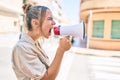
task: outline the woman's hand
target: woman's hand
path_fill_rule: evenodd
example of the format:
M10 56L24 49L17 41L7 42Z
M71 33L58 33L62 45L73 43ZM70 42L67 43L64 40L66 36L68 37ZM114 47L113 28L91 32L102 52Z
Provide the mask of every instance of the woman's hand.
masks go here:
M60 49L64 52L70 49L71 47L71 43L70 36L66 36L66 37L60 39L59 45L59 49Z

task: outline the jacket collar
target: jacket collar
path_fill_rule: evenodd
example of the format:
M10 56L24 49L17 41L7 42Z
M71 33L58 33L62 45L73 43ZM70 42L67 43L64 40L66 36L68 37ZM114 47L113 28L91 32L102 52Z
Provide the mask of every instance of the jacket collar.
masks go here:
M21 41L33 44L34 45L35 45L35 41L26 33L22 33L21 36L20 41Z

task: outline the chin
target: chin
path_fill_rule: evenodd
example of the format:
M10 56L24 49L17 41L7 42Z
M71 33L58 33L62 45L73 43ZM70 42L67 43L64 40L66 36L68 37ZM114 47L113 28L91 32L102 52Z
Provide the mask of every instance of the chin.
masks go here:
M47 39L50 37L48 36L43 36Z
M51 35L51 34L46 35L48 34L44 35L44 37L48 39Z
M45 37L47 39L50 37Z

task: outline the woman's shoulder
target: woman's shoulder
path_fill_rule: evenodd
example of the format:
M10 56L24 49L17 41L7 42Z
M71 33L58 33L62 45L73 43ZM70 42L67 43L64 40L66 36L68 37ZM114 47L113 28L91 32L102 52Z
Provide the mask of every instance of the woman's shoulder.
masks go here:
M23 42L17 42L13 49L13 50L15 53L19 52L20 54L20 52L25 53L27 54L36 56L36 51L35 47L31 44ZM17 51L17 52L16 52L16 51Z
M15 46L21 48L28 50L29 49L34 49L35 46L33 44L23 41L18 41Z

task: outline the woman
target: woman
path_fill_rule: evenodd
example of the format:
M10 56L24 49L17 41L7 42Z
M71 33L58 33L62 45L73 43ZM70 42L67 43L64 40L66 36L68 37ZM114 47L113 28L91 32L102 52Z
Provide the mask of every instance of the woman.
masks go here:
M71 42L68 36L64 38L61 38L59 42L59 45L56 52L55 58L54 58L52 63L49 66L49 61L48 57L45 53L41 47L40 42L39 44L38 39L42 37L43 38L49 38L50 34L51 36L51 31L55 23L53 19L52 13L51 13L50 9L44 6L36 6L26 5L23 7L26 17L26 22L27 32L23 34L22 34L20 39L15 46L13 50L12 60L13 64L13 69L18 79L19 80L55 80L56 77L59 71L60 66L63 56L65 52L65 51L69 50L71 46Z

